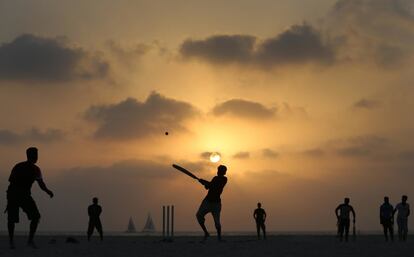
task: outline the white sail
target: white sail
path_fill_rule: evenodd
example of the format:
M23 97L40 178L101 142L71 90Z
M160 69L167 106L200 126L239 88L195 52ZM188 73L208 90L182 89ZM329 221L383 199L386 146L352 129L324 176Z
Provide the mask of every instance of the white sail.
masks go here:
M128 226L126 232L129 233L136 233L136 229L134 223L132 219L132 217L130 217L128 224Z
M155 226L150 214L149 213L144 227L142 231L143 232L149 233L154 232L155 232Z

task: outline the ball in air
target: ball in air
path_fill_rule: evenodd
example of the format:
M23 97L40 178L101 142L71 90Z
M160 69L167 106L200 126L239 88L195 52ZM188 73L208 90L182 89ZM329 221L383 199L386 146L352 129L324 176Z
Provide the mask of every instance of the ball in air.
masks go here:
M167 132L166 130L165 135L168 136L169 134L168 130Z

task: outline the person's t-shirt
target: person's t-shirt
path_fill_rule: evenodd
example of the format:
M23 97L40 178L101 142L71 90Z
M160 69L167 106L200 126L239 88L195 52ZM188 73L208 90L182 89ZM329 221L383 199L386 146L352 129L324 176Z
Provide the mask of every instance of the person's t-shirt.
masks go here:
M262 208L257 208L254 212L255 218L256 216L256 221L263 221L266 213L265 214L265 210Z
M396 209L398 210L398 214L397 218L400 219L407 219L410 208L409 209L409 205L407 202L405 205L401 203L399 203L398 205L397 203Z
M90 218L90 219L95 220L99 219L100 213L101 215L102 210L101 206L96 204L93 204L88 207L88 214Z
M210 183L209 183L207 196L205 198L207 201L212 202L221 202L221 200L220 196L223 191L224 187L225 186L227 182L227 178L223 176L215 176Z
M392 205L388 203L389 204L383 203L380 208L380 215L381 219L388 220L386 219L391 219L393 216L393 210L394 210Z
M9 179L10 184L8 189L12 192L26 193L30 194L32 185L36 181L40 181L42 178L42 176L40 168L34 164L28 161L24 161L26 162L21 162L15 165L11 172Z
M353 209L354 208L350 205L344 204L340 204L338 207L339 211L340 209L340 213L339 217L342 219L350 219L350 213Z

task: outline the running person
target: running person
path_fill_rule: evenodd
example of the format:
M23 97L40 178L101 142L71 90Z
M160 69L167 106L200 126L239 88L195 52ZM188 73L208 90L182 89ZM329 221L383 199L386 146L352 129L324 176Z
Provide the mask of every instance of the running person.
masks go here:
M102 242L103 238L103 234L102 225L100 218L100 216L102 212L102 208L98 203L98 198L94 196L93 200L93 204L88 207L88 211L89 219L87 234L88 240L89 242L92 235L95 227L100 235L100 239Z
M355 212L353 208L349 203L350 199L345 197L344 202L344 203L339 205L335 210L335 213L338 220L338 229L340 241L342 241L344 232L345 232L345 241L348 241L349 230L350 226L350 213L352 213L353 217L353 222L355 225Z
M21 162L15 165L11 172L9 179L10 184L9 184L7 192L7 206L6 210L8 217L8 226L9 242L11 250L15 248L14 239L15 223L19 223L19 207L26 213L29 220L31 221L28 241L28 245L36 249L33 239L41 216L34 200L31 195L31 190L32 184L36 181L41 189L45 192L52 198L54 194L51 190L49 190L43 180L40 168L34 164L38 161L38 151L36 147L31 147L26 150L27 161Z
M207 195L202 202L196 215L198 221L200 225L204 232L204 238L205 240L210 236L206 228L205 223L205 215L211 212L213 216L215 225L217 232L218 240L221 241L221 225L220 220L221 204L221 200L220 196L227 182L227 178L225 176L227 169L225 165L220 165L217 169L217 175L209 182L200 178L199 181L208 191Z
M407 202L408 197L404 194L402 197L402 202L396 205L396 206L393 213L394 214L398 211L397 219L398 231L399 240L402 241L406 241L407 237L408 229L408 217L410 214L410 208L408 203Z
M266 239L266 234L265 221L267 216L265 211L262 207L261 209L261 205L260 201L257 205L257 207L259 208L255 209L253 216L256 222L257 234L259 240L261 239L260 234L260 228L263 232L263 238Z
M389 203L389 199L388 197L384 197L384 202L380 207L380 223L382 224L385 238L386 241L388 241L388 231L392 242L394 239L394 229L393 231L394 220L393 215L394 217L394 210L393 206Z

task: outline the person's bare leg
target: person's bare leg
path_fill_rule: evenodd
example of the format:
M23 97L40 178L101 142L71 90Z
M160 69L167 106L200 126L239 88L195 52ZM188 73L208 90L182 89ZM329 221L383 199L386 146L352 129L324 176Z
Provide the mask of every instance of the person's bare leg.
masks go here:
M34 248L38 248L37 247L34 242L34 236L36 232L39 222L39 220L37 219L32 219L30 225L30 230L29 234L28 245Z
M8 227L9 243L10 249L15 249L14 241L14 237L15 223L13 222L8 222Z

